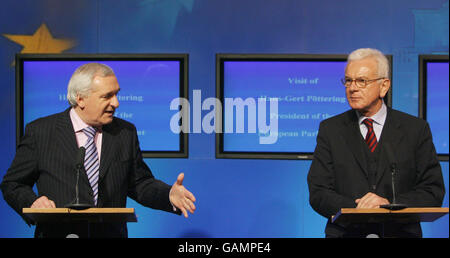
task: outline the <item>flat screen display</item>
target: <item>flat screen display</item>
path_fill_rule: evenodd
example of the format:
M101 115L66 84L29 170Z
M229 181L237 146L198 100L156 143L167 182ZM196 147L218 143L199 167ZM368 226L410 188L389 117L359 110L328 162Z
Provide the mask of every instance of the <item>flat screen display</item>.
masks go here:
M421 104L419 105L421 109L419 113L422 118L426 119L430 126L432 132L434 145L440 158L448 160L449 150L449 62L448 55L422 55L420 58L420 93Z
M217 55L217 91L223 106L223 132L216 138L217 146L216 152L218 157L245 158L269 158L310 159L314 151L320 122L325 119L336 115L350 109L345 94L345 88L339 80L344 76L347 55ZM390 95L386 99L386 104L390 105ZM239 132L238 127L244 127Z
M68 56L48 55L18 55L16 63L18 70L17 76L18 112L18 136L23 135L23 131L26 124L38 118L64 111L70 106L67 99L67 86L73 72L84 63L95 62L104 63L112 68L117 78L121 89L118 95L119 107L115 112L115 116L133 123L137 129L141 149L144 157L180 157L187 156L187 134L173 132L170 127L170 121L175 112L170 109L170 104L174 99L187 97L187 55L110 55L106 56L96 55L72 55Z

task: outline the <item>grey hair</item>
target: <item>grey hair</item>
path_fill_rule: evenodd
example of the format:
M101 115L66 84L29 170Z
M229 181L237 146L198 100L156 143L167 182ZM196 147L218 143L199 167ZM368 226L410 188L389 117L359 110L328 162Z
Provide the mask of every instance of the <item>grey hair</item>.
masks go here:
M349 55L347 59L348 62L365 59L366 58L371 57L375 58L377 64L378 72L377 70L378 76L386 78L390 78L390 67L389 62L386 56L380 51L376 49L368 48L361 48L356 50L355 50L351 53Z
M69 104L73 107L77 107L77 96L86 97L90 95L91 91L91 86L93 78L96 76L106 77L107 76L114 75L112 68L104 64L98 63L87 63L77 68L72 75L70 80L68 84L67 93L67 97Z

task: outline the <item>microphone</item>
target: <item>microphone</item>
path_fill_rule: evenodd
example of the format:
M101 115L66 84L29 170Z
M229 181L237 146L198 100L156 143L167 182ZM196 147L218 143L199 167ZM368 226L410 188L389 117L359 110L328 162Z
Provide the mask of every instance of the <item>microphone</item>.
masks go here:
M78 169L82 169L84 165L85 154L86 150L85 147L80 147L79 150L76 161L76 168Z
M76 194L75 199L73 202L66 205L64 206L67 208L79 210L88 209L86 208L90 208L93 206L90 204L84 204L79 202L79 179L80 171L84 171L84 165L85 153L86 149L84 147L80 147L78 152L77 155L75 166L76 170L76 174L77 178L76 179L75 192Z
M394 156L389 144L386 140L386 142L383 142L388 158L389 164L390 162L391 178L391 182L393 197L392 204L380 205L380 208L385 208L391 210L399 210L409 207L405 204L399 204L396 202L395 181L395 176L398 171Z

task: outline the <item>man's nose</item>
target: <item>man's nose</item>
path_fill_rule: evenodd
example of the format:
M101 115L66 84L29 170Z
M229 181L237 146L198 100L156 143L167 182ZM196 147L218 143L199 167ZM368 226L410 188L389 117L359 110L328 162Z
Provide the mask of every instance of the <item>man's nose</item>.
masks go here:
M114 96L111 101L110 105L114 107L114 108L118 108L119 106L119 102L117 96L118 95L114 95Z
M347 90L348 88L351 92L359 90L359 88L356 84L356 81L352 81L350 85L350 86L347 87Z

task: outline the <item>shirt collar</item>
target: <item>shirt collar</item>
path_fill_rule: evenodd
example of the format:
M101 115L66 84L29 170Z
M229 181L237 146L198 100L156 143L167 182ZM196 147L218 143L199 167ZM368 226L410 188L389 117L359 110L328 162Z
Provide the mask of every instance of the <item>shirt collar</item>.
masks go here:
M356 111L358 118L359 124L363 124L362 123L366 118L370 118L375 121L374 122L374 123L384 126L387 114L387 108L383 100L382 105L382 106L378 112L371 117L362 116L358 111Z
M74 129L75 133L82 131L85 128L90 126L87 124L81 119L77 113L74 108L71 108L70 112L70 116Z

